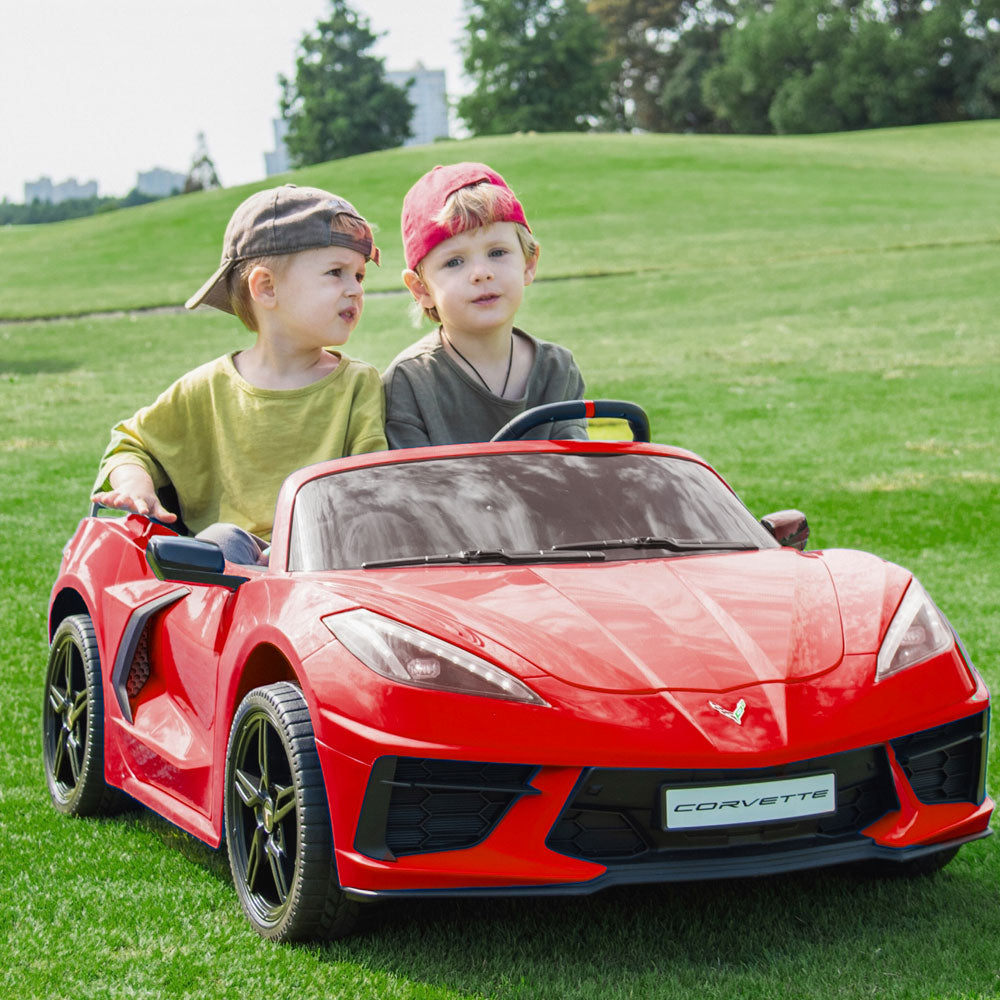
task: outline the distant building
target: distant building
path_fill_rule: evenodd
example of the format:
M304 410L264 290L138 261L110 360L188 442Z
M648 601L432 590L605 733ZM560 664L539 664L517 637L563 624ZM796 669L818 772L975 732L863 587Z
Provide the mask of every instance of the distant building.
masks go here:
M410 71L387 71L385 75L388 82L404 90L414 107L413 117L410 124L413 135L403 144L409 146L429 143L450 137L448 105L446 93L446 80L444 70L428 70L420 62ZM264 153L266 172L268 176L290 170L291 165L285 140L288 126L284 119L274 119L272 123L275 137L275 151Z
M148 171L138 173L136 187L140 193L152 197L167 197L173 194L183 191L187 175L162 168L155 168Z
M97 197L98 185L96 181L90 181L83 184L78 183L75 178L71 178L59 184L53 184L50 178L44 176L33 182L25 182L24 187L24 195L25 205L36 201L55 204L72 199L85 199Z
M273 152L264 152L266 173L268 176L289 171L291 166L285 139L288 129L288 123L283 119L273 119L272 124L274 135L275 148Z
M405 142L407 146L427 144L450 136L445 70L428 70L419 61L411 71L388 71L385 76L389 82L404 90L414 107L414 113L411 122L412 137Z

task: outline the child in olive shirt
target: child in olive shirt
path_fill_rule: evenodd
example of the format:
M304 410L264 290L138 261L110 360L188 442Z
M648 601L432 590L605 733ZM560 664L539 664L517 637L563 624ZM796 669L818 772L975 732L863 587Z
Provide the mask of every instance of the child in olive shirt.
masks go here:
M540 250L528 226L522 206L501 176L483 163L468 162L433 168L412 187L403 201L402 232L407 267L402 277L421 310L440 327L398 355L383 375L386 398L386 434L392 448L489 440L510 419L534 405L583 397L584 382L568 348L535 339L513 325L526 286L534 280ZM576 420L539 426L527 436L547 438L587 438L585 426Z
M101 463L93 499L108 506L127 509L173 524L178 515L197 536L219 543L230 562L256 563L269 540L278 490L286 476L300 467L340 456L385 449L383 396L376 369L328 348L344 344L361 317L366 262L380 259L368 224L349 202L321 189L286 185L253 194L236 209L226 229L222 260L216 272L186 304L192 310L202 303L236 315L257 338L252 347L216 359L182 376L155 401L115 427ZM156 492L169 484L176 490L179 511L166 510Z

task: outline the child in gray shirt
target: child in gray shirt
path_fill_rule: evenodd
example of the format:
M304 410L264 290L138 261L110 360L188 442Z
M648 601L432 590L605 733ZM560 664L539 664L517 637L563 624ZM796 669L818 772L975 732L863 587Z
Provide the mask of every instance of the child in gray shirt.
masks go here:
M402 230L407 267L402 276L420 309L440 327L399 354L382 376L386 397L386 435L391 448L487 441L506 423L526 409L546 403L583 398L584 382L568 348L535 339L512 324L526 287L534 278L540 250L527 224L523 208L501 176L484 164L468 162L433 168L410 189L403 203ZM536 427L527 437L587 439L583 422L567 421Z

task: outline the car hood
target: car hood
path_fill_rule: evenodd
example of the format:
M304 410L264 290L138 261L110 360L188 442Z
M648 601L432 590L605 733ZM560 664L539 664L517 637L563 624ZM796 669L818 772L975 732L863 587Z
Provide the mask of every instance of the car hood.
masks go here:
M378 584L361 601L394 617L406 617L413 625L447 635L437 624L448 619L511 650L546 674L582 688L619 692L678 690L724 691L767 681L802 680L834 668L844 656L844 641L836 589L822 558L783 549L759 552L614 562L588 566L544 565L509 567L431 567L379 573ZM369 576L364 590L377 581Z

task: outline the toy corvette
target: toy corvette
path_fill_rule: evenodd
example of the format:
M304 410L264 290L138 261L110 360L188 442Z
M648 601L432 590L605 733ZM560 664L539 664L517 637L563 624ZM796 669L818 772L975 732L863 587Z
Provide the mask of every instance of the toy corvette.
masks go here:
M259 933L276 941L348 933L366 900L438 894L588 893L614 884L739 877L858 862L904 872L934 872L965 843L988 835L993 803L985 791L989 694L954 631L911 573L870 554L848 550L804 551L808 528L798 511L756 520L716 472L691 452L650 443L644 412L630 403L574 401L528 411L490 442L359 455L309 467L289 476L278 498L269 567L226 564L217 548L138 515L84 517L65 551L49 610L50 653L43 713L44 763L54 807L73 816L111 810L125 794L212 846L227 845L238 897ZM629 442L522 440L524 431L546 420L624 416L637 439Z

